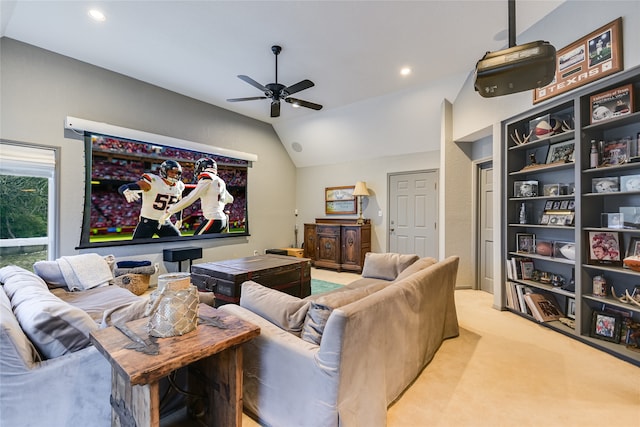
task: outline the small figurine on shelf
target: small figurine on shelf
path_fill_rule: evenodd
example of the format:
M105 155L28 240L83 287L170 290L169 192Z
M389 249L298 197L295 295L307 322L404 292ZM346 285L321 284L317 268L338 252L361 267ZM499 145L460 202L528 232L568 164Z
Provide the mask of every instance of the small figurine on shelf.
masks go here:
M599 155L598 150L596 146L596 141L591 139L590 163L590 168L594 168L598 167L599 163Z
M525 203L522 203L519 215L519 223L522 224L527 224L527 216L526 207Z
M535 154L536 153L531 153L529 157L530 157L530 167L531 165L535 165L537 164L537 160Z

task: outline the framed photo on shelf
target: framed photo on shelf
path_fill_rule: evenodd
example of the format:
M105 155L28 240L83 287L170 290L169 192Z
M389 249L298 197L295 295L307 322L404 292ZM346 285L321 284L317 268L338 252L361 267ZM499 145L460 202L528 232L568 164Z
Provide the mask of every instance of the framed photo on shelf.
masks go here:
M553 208L553 203L555 203L551 200L547 200L549 201L546 201L544 208L545 211L554 209Z
M574 213L570 213L565 216L564 226L570 226L574 225L575 214Z
M540 224L543 225L547 225L549 222L549 214L543 214L540 220Z
M535 253L535 235L528 233L516 233L516 244L517 252L522 253Z
M619 343L620 339L622 324L622 317L617 314L599 311L594 311L592 315L592 320L590 332L591 337L616 343Z
M567 214L549 214L549 220L548 225L557 226L562 226L566 225Z
M592 193L608 193L619 192L620 189L619 184L619 177L601 177L597 178L592 178Z
M615 265L620 266L622 265L620 232L598 231L587 231L588 253L588 263L598 265Z
M631 319L625 319L626 326L625 343L626 348L633 351L640 352L640 322L635 322Z
M591 124L592 124L633 113L633 85L629 84L590 96L591 116Z
M575 319L576 315L576 307L575 298L569 297L567 297L567 306L565 311L568 318Z
M630 239L625 256L627 257L634 256L640 256L640 237L635 236L631 236Z
M329 187L325 188L325 214L356 214L356 197L352 195L356 186L342 186L340 187Z
M574 161L574 140L568 141L550 145L549 151L547 156L546 163L548 164L560 162L565 162L565 163Z

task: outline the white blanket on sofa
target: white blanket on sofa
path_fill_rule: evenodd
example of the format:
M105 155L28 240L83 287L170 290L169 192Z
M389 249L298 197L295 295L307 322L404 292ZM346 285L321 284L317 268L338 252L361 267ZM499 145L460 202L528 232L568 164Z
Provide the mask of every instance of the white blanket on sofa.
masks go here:
M79 255L62 257L56 260L59 266L68 288L73 291L78 290L85 290L104 285L108 285L113 279L113 272L103 256L93 253Z

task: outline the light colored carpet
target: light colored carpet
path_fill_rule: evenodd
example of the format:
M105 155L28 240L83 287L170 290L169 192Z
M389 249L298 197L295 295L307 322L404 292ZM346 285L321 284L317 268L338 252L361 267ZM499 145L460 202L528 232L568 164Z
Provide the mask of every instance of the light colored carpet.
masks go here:
M460 290L456 292L456 304L461 331L459 337L445 341L431 362L417 379L388 410L387 427L441 426L445 427L548 426L570 426L591 427L640 425L640 369L600 351L508 312L502 312L492 308L492 296L482 291ZM345 285L358 276L352 274L313 269L312 277ZM260 426L245 414L242 425L250 427Z

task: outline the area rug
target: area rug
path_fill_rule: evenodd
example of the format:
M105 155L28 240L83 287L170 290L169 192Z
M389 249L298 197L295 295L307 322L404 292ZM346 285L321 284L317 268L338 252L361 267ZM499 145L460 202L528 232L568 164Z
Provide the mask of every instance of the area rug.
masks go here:
M311 294L318 294L326 292L342 287L343 285L335 283L320 280L316 279L311 279Z

